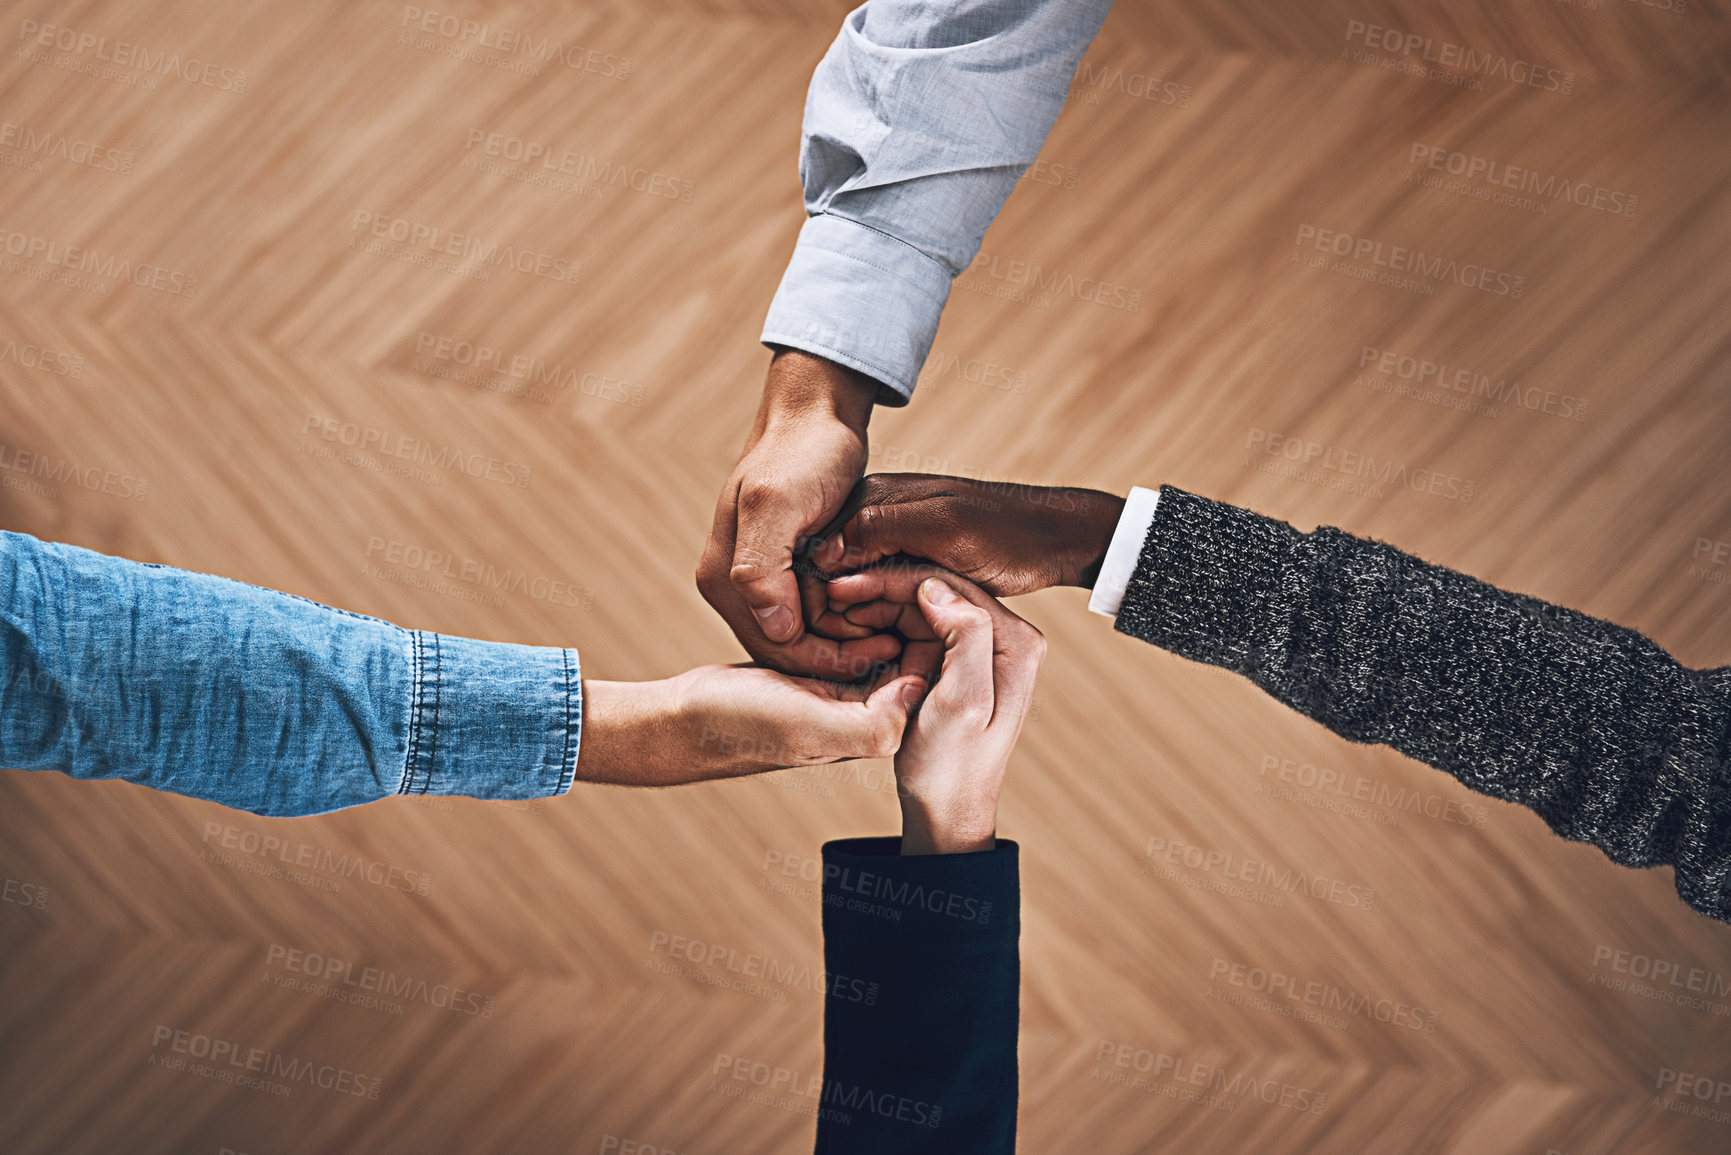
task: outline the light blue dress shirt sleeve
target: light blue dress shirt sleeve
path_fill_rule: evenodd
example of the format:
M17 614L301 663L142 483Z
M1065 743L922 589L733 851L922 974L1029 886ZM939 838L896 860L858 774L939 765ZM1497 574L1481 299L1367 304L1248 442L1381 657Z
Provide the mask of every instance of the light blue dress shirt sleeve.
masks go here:
M970 265L991 222L1037 154L1065 102L1077 66L1108 12L1112 0L873 0L850 13L813 76L805 106L800 167L808 216L769 311L761 339L767 344L797 348L854 368L892 387L902 404L910 397L936 332L952 279Z
M518 800L565 793L574 782L583 707L576 651L480 641L414 630L229 579L117 558L16 533L0 534L0 767L59 770L77 778L117 778L270 816L313 815L400 794L449 794Z

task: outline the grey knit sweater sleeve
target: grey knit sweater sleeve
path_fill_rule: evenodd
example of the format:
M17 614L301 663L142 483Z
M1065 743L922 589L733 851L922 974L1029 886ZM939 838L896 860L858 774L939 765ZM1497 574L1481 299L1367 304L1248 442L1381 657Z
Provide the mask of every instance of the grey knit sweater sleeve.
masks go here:
M1731 667L1688 670L1642 634L1421 561L1389 546L1325 527L1306 535L1279 521L1165 486L1115 628L1183 656L1240 672L1276 698L1351 741L1384 744L1447 772L1474 790L1529 807L1564 838L1592 843L1624 867L1673 866L1678 894L1699 913L1731 922Z

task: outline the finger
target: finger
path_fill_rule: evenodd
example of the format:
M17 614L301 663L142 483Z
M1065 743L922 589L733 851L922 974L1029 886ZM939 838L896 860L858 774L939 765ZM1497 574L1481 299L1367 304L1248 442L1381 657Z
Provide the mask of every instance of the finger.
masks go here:
M821 637L837 640L865 638L878 631L852 622L839 611L832 610L827 595L825 581L809 572L798 572L798 581L802 602L802 614L806 629Z
M864 504L839 530L844 547L831 552L835 559L824 567L839 570L857 569L900 553L923 557L941 558L954 530L953 520L936 513L936 504L922 500L891 504Z
M895 630L905 640L930 640L937 638L918 606L889 602L873 602L857 607L851 607L841 615L850 623L883 623L872 627L878 630Z
M831 603L854 604L876 600L884 600L909 604L916 603L918 587L925 578L948 572L930 563L897 558L873 565L869 568L834 578L828 583L827 593Z
M886 631L857 623L843 614L827 609L814 620L808 617L806 627L808 632L819 637L840 641L866 638Z
M801 635L800 594L793 570L795 547L806 527L804 517L774 481L743 480L735 498L737 526L729 578L769 641L789 644Z
M1046 639L1039 630L1010 611L1004 610L1007 620L994 621L994 678L996 690L993 726L1010 725L1018 733L1032 705L1039 670L1047 649Z
M904 642L921 641L936 641L940 640L932 630L929 623L917 605L904 607L893 628L902 638Z
M956 575L946 575L942 580L972 605L987 612L992 626L992 673L994 693L993 725L1002 720L1018 728L1031 703L1038 671L1046 651L1046 641L1040 631L975 584Z
M811 553L811 559L816 566L828 572L837 572L845 568L843 561L848 551L842 534L838 532L829 536L821 538L814 543Z
M762 655L762 660L773 668L798 675L850 682L874 676L900 656L902 641L891 633L876 633L862 639L835 641L807 633L791 646L776 648Z
M901 744L911 713L927 695L930 682L928 678L920 674L905 674L895 678L874 692L865 704L871 730L875 739L870 756L885 757L895 754Z
M839 615L847 622L862 628L884 630L896 625L908 606L888 601L875 601L848 607Z
M904 644L899 661L900 672L918 675L929 684L938 682L942 664L944 649L942 641L935 639L909 641Z
M948 578L929 578L919 586L919 605L934 632L943 640L943 662L938 682L931 695L931 704L944 710L978 714L978 728L983 730L991 719L994 697L993 674L993 636L991 612L962 596Z

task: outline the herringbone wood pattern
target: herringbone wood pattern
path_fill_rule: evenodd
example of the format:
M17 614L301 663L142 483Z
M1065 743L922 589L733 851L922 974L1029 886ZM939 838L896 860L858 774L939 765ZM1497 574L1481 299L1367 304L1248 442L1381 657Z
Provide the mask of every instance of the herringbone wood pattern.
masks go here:
M716 492L739 448L767 359L754 336L800 221L795 149L805 82L847 6L835 3L468 4L454 15L581 47L534 75L455 55L475 40L407 29L404 5L98 1L9 8L15 54L0 67L6 267L0 271L0 523L8 529L265 584L409 625L506 640L579 646L592 676L650 678L739 652L690 582ZM1731 27L1720 4L1237 4L1121 0L1045 152L953 297L920 397L874 421L874 465L1106 487L1170 482L1305 525L1334 524L1648 632L1691 666L1731 663L1731 588L1712 554L1731 538L1731 102ZM723 1054L810 1076L820 1068L819 908L801 869L825 838L895 829L881 763L654 793L583 788L539 806L394 800L325 818L271 822L131 786L12 771L0 778L0 1148L10 1152L564 1152L791 1153L810 1149L809 1100L729 1098L712 1073ZM1680 905L1667 870L1632 873L1400 755L1343 743L1237 680L1117 636L1069 590L1018 604L1053 641L1034 716L1011 769L1000 829L1024 844L1022 1149L1029 1152L1406 1152L1439 1155L1725 1151L1731 1130L1658 1083L1666 1070L1730 1081L1731 932ZM1477 91L1395 72L1345 36L1356 20L1573 76L1568 95L1492 77ZM152 1064L165 1027L380 1081L377 1099L295 1080L286 1095ZM1294 263L1305 225L1493 269L1489 291L1421 274L1417 290ZM1409 181L1415 145L1435 146L1587 187L1586 204L1512 205ZM1487 413L1399 393L1402 355L1521 385ZM526 271L483 262L484 279L432 266L432 246L510 246ZM551 385L456 363L461 342L557 368ZM574 154L564 173L488 155L487 133ZM774 960L778 978L746 990L718 987L751 954ZM1407 478L1366 494L1349 464L1394 459ZM155 88L112 73L121 40L142 46ZM84 282L52 281L70 243L99 254ZM1321 447L1304 473L1264 449L1275 436ZM733 951L698 963L668 959L673 935ZM401 465L402 442L480 466ZM1081 282L1120 285L1134 310L1089 302ZM386 1005L327 999L305 973ZM365 219L408 222L369 250Z

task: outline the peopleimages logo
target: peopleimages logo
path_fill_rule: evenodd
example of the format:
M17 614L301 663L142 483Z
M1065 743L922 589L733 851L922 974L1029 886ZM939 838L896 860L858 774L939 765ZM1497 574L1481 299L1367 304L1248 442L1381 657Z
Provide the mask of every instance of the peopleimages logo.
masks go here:
M824 868L826 890L829 894L858 896L903 907L918 908L986 926L992 914L992 903L939 888L931 888L905 881L897 882L880 874L827 863Z
M0 364L10 362L25 368L53 375L77 379L83 377L84 361L82 357L53 349L40 344L28 341L21 342L8 336L0 336Z
M1376 455L1251 427L1246 440L1246 463L1256 463L1256 458L1275 458L1294 463L1294 475L1306 480L1343 483L1330 486L1358 493L1360 486L1368 495L1380 498L1393 486L1469 504L1475 495L1475 482L1433 469L1414 468L1390 458L1377 459Z
M413 249L424 249L433 254L454 257L471 266L501 266L556 282L575 283L581 271L581 262L526 248L485 241L473 235L456 232L423 222L357 209L352 217L350 247L356 247L361 234L378 239L407 244Z
M301 841L292 842L273 834L261 835L253 831L215 821L207 821L204 825L200 858L222 865L230 865L231 855L221 853L229 850L255 863L283 864L289 867L317 871L337 878L356 879L381 887L426 896L433 876L425 871L406 870L359 853L339 852L327 847Z
M981 251L958 281L958 286L1012 299L1038 302L1046 294L1062 295L1083 302L1126 311L1137 311L1142 301L1142 290L1091 277L1077 277L1071 272L1046 268L1037 263L1004 257L999 254ZM982 276L1001 283L1003 291L996 291Z
M1448 41L1438 42L1429 36L1349 19L1345 37L1348 42L1358 41L1368 48L1401 57L1411 57L1416 53L1420 62L1478 79L1499 78L1514 84L1528 86L1565 95L1573 92L1574 74L1501 54L1483 52Z
M612 402L642 407L646 392L644 385L524 354L421 330L415 342L416 370L428 375L459 380L498 392L510 392L536 400L553 401L553 391L564 390ZM500 388L495 379L506 377L526 383L521 389ZM447 363L444 367L432 365L428 359Z
M1386 808L1394 814L1411 813L1452 825L1483 829L1488 819L1488 807L1478 802L1461 801L1404 787L1397 787L1357 774L1350 775L1335 769L1268 754L1261 758L1259 773L1264 779L1273 778L1272 786L1289 785L1324 796L1332 794L1338 798ZM1281 796L1268 782L1258 783L1257 792ZM1307 796L1300 794L1291 800L1304 801Z
M1657 1074L1655 1095L1650 1105L1662 1107L1671 1112L1681 1113L1722 1124L1731 1123L1731 1081L1711 1075L1687 1072L1668 1067L1661 1067Z
M1436 1033L1440 1019L1439 1013L1395 999L1379 998L1357 991L1345 990L1331 983L1301 977L1216 957L1209 969L1209 982L1222 981L1229 986L1317 1007L1325 1013L1348 1015L1393 1025L1420 1033Z
M409 32L441 37L448 42L446 54L480 63L493 63L482 50L497 54L498 61L514 64L537 75L540 64L555 62L573 70L624 81L630 74L634 64L632 60L549 37L537 37L528 31L460 17L455 14L405 5L400 25ZM426 49L426 45L416 43L411 46Z
M1260 1078L1241 1070L1235 1073L1223 1065L1202 1062L1102 1038L1096 1048L1090 1080L1150 1091L1167 1082L1189 1088L1203 1088L1221 1094L1212 1096L1193 1091L1188 1101L1230 1111L1246 1098L1308 1114L1322 1115L1327 1104L1327 1092L1278 1081L1274 1077Z
M1478 263L1462 263L1452 258L1398 245L1385 245L1383 241L1302 223L1299 227L1294 245L1301 248L1308 242L1316 251L1352 261L1368 259L1371 265L1398 273L1411 273L1431 281L1451 281L1464 287L1519 300L1524 292L1525 276L1512 275Z
M7 255L29 261L39 258L48 265L81 273L91 273L111 281L122 282L189 299L196 298L199 281L196 276L159 265L141 263L93 248L0 226L0 247ZM10 271L29 271L26 265Z
M37 158L58 159L70 164L86 166L103 171L130 174L134 158L133 153L53 131L0 120L0 147L21 149L23 153Z
M379 1098L383 1080L331 1064L318 1064L259 1047L245 1047L234 1041L159 1024L155 1027L149 1064L179 1070L186 1067L184 1056L208 1061L208 1069L193 1071L217 1081L257 1087L260 1079L275 1081L284 1088L277 1093L287 1095L289 1085L300 1082L343 1094L374 1100ZM169 1056L159 1054L165 1043Z
M1151 836L1147 839L1144 872L1155 873L1150 867L1161 864L1167 869L1158 875L1170 881L1177 877L1173 868L1178 867L1234 882L1243 882L1280 892L1305 895L1316 900L1367 911L1373 907L1376 893L1374 889L1266 861L1157 836Z
M178 52L156 51L131 42L117 40L110 44L107 37L62 26L25 19L20 21L19 40L25 42L25 48L51 49L78 56L89 55L95 59L122 69L135 69L140 72L175 77L187 83L238 93L245 92L249 78L247 71L228 68L189 57L184 60Z
M799 1071L720 1052L712 1066L713 1092L724 1079L765 1089L771 1095L781 1095L835 1108L864 1112L918 1126L937 1128L942 1121L943 1109L941 1105L824 1078L820 1075L803 1076Z
M457 554L447 550L434 549L374 535L369 537L365 555L368 562L376 566L379 562L439 578L466 583L481 589L514 593L552 604L585 610L593 609L595 590L568 579L550 577L507 568L502 569L488 562Z
M661 199L691 203L696 188L693 182L655 170L619 163L549 143L529 140L506 134L471 127L465 145L465 151L479 151L483 155L604 185L612 185Z
M1077 71L1072 91L1115 91L1125 96L1153 103L1183 107L1187 106L1192 95L1191 86L1119 67L1100 65L1084 60Z
M1411 383L1416 399L1428 399L1427 390L1460 395L1494 406L1483 412L1488 416L1495 416L1494 404L1503 404L1575 421L1584 421L1589 399L1530 386L1502 378L1495 379L1469 368L1366 345L1361 348L1358 367L1373 374L1365 383L1379 391L1402 392L1389 378ZM1384 379L1378 380L1374 374L1381 374Z
M362 966L336 955L271 943L266 950L265 968L279 970L310 980L307 992L362 1006L387 1000L403 1000L470 1017L493 1018L497 998L444 982L435 982L377 967ZM401 1005L389 1002L386 1007L400 1015Z
M62 484L129 500L144 501L149 491L148 479L127 473L25 450L0 441L0 484L49 497L57 497ZM13 478L10 473L25 474L26 478Z
M741 950L735 947L655 929L652 933L649 950L651 957L661 952L671 959L684 961L708 968L716 968L744 979L755 979L864 1005L876 1005L880 984L820 969L816 970L802 963L785 963L762 952Z
M1509 190L1539 198L1544 202L1561 201L1615 215L1634 216L1639 202L1638 196L1598 185L1554 175L1543 177L1538 171L1487 158L1415 142L1409 150L1409 163L1430 172L1460 177L1469 184L1477 183L1496 191ZM1413 172L1409 170L1409 180L1413 179Z
M406 434L394 434L376 428L309 413L302 429L303 446L315 433L325 441L364 451L371 451L415 463L513 487L528 488L531 478L530 466L443 444L438 445Z

